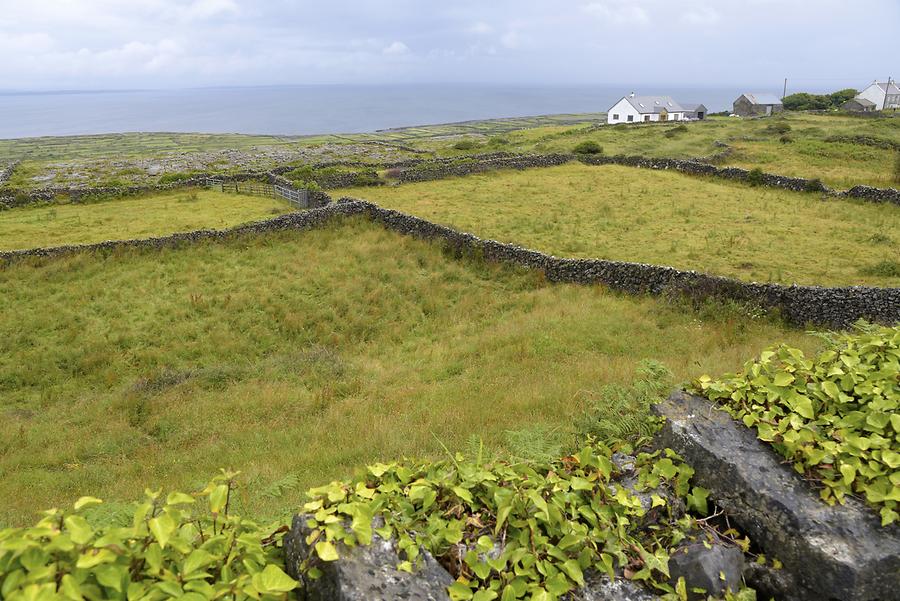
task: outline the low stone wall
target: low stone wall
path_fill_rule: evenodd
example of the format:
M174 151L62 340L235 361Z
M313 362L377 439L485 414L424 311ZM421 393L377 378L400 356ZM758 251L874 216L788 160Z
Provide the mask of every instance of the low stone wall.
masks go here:
M0 171L0 185L3 185L11 177L13 172L18 165L18 161L14 161L4 166Z
M474 253L491 260L542 270L550 281L586 284L603 284L612 289L634 294L685 296L697 300L709 298L729 299L779 313L790 323L800 326L811 324L832 327L846 327L861 318L884 323L900 322L900 288L787 286L776 284L745 283L734 279L654 265L593 259L571 259L559 258L510 244L487 240L396 211L384 209L363 201L343 198L338 204L362 202L367 213L375 220L393 231L429 240L440 240L459 250Z
M131 196L191 187L206 186L211 179L219 181L246 181L258 179L264 179L268 176L268 172L262 171L254 171L227 175L207 174L198 174L187 178L164 184L122 187L47 188L32 190L25 190L9 189L0 191L0 210L32 204L52 201L56 198L62 196L68 197L71 201L77 203L93 197L112 196Z
M275 231L290 230L308 230L323 226L337 217L364 213L364 207L359 203L332 204L328 207L290 213L270 219L250 223L223 230L200 230L152 238L110 241L91 244L62 246L8 251L0 251L0 268L28 258L52 258L87 252L110 252L128 249L158 249L174 247L210 240L223 240L238 236L262 234Z
M883 202L896 204L900 205L900 190L891 188L883 189L863 185L859 185L848 190L837 194L838 196L855 198L859 198L873 202Z
M464 176L496 170L505 169L528 169L561 165L571 161L573 157L569 155L555 154L546 155L515 155L476 160L468 159L454 159L443 162L426 163L420 166L402 171L397 178L402 183L409 183L436 180L457 176Z
M88 251L109 251L124 248L160 248L203 240L289 229L309 229L326 223L337 216L363 214L392 231L422 239L441 241L459 252L481 256L488 260L544 271L549 281L584 284L602 284L612 289L632 294L645 294L681 297L697 300L713 298L737 301L781 314L788 322L798 326L811 325L845 328L861 318L876 322L893 324L900 321L900 288L786 286L778 284L747 283L728 278L654 265L593 259L565 259L513 245L484 239L396 211L382 208L366 201L345 198L321 208L286 215L225 230L204 230L142 240L113 241L94 244L0 252L0 265L30 257L50 257Z

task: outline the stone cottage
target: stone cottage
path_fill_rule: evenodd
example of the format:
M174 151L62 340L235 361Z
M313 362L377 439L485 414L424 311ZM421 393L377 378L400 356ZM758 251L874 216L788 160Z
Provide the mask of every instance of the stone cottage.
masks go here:
M783 112L783 101L773 94L764 93L760 94L756 93L745 93L733 102L733 113L737 115L745 117L764 116L769 116L773 114Z

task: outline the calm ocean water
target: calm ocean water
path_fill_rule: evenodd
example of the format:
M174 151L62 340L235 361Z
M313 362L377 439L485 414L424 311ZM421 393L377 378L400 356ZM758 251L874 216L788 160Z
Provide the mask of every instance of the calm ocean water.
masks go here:
M639 94L669 94L682 102L703 102L711 111L726 110L742 91L772 91L768 90L651 88L643 86L574 86L412 85L373 86L336 85L183 89L178 90L24 93L0 93L0 138L148 131L268 134L358 133L387 128L492 118L564 113L603 112L634 87Z

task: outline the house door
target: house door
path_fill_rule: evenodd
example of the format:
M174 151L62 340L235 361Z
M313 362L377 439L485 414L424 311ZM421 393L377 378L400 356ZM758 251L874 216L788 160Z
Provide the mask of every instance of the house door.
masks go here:
M667 112L664 108L660 113L659 121L663 121L663 122L668 120L668 114Z
M766 108L766 116L771 116L772 112L772 107L771 105L767 105Z

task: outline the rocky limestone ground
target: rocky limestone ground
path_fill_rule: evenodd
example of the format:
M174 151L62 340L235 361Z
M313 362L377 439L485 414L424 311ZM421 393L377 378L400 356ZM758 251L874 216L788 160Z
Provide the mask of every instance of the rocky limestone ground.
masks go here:
M245 149L230 149L211 151L163 154L158 156L90 159L51 162L41 165L37 172L27 177L28 188L63 187L79 188L92 186L105 181L116 180L129 185L151 185L157 183L161 177L170 174L201 172L263 171L289 164L321 164L346 162L387 163L403 161L418 155L391 145L363 143L325 143L314 145L261 146Z

